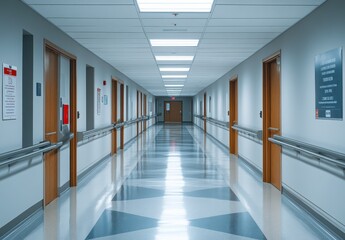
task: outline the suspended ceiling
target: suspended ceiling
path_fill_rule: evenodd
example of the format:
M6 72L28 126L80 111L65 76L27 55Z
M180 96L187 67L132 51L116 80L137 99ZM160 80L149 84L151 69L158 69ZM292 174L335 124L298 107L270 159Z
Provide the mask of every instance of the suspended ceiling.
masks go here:
M22 0L27 4L86 48L90 50L153 94L157 96L176 95L193 96L216 80L308 14L325 1L323 0L214 0L213 6L210 13L140 13L136 0ZM184 85L180 94L168 94L162 77L167 73L159 71L159 67L171 67L178 65L172 61L156 62L155 55L191 55L195 56L193 61L179 62L178 67L190 68L186 81L172 80L177 84ZM149 39L199 39L198 47L152 47ZM182 74L170 72L167 74Z

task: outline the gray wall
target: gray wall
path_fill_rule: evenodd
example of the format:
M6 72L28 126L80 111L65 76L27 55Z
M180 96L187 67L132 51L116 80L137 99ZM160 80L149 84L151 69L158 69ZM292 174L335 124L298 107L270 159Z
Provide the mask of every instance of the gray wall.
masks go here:
M193 100L193 98L191 97L175 97L175 100L171 100L171 97L156 97L156 101L157 113L161 113L161 116L158 117L158 121L160 122L164 122L164 101L182 101L182 121L185 122L192 122L192 110L193 104L192 106Z
M136 118L136 91L138 90L146 94L150 100L155 101L153 96L126 76L77 43L72 39L19 0L2 0L0 10L0 29L2 33L0 41L0 62L16 66L18 70L17 83L17 119L4 121L0 117L0 153L6 152L15 149L21 148L23 143L23 121L22 117L23 105L23 94L31 96L32 116L33 127L29 128L32 132L32 142L35 144L43 140L44 130L44 67L44 40L46 39L77 57L77 109L80 113L80 117L77 121L77 131L86 131L86 65L95 67L95 92L98 87L102 89L102 95L108 95L109 104L102 104L100 115L94 114L93 119L96 128L111 124L111 79L114 77L129 86L129 99L133 99L128 118ZM26 210L43 200L43 181L44 177L42 159L42 155L31 160L0 169L0 234L4 226ZM92 141L79 144L77 152L78 156L78 174L83 172L106 156L110 154L111 138L109 134ZM24 86L22 78L23 70L23 31L33 34L33 80L31 86ZM68 155L69 145L60 152L59 187L69 182L69 176ZM134 125L125 129L125 142L136 136L136 129ZM42 96L36 96L36 83L42 83ZM102 85L103 80L108 81L106 86ZM0 111L2 114L2 102L0 102ZM2 101L2 91L0 91L0 101ZM151 119L149 125L154 124ZM96 96L93 100L96 104Z
M255 129L262 129L262 119L258 116L262 108L262 60L281 50L281 99L282 135L296 139L344 153L345 127L345 121L315 120L315 71L314 64L316 55L345 45L345 16L344 12L345 6L345 0L329 0L322 5L304 19L295 25L245 61L234 68L221 78L194 97L194 113L198 114L200 101L202 101L204 92L218 100L213 101L213 109L218 109L207 115L220 120L228 120L226 113L229 109L228 103L229 95L229 78L238 75L238 124ZM302 198L309 205L341 229L345 231L345 209L344 205L345 193L345 172L339 168L324 164L313 159L302 157L285 149L282 158L282 180L283 186ZM262 144L239 136L238 149L240 155L262 170ZM209 133L229 146L228 132L220 130L216 127L207 126ZM202 122L195 118L194 122L202 128Z

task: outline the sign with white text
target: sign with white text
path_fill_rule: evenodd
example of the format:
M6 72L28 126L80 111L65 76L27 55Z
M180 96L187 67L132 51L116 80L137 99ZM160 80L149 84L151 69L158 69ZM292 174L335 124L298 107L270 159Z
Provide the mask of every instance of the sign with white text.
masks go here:
M341 120L343 117L343 98L342 63L342 48L338 48L319 55L315 59L315 109L315 115L316 119L332 119Z
M16 118L16 91L17 71L17 67L6 64L3 64L3 73L2 94L2 119L5 120L15 120Z

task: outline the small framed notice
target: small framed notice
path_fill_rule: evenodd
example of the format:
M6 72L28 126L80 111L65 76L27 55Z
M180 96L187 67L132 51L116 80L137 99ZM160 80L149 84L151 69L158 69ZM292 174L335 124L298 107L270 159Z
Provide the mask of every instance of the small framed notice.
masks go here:
M99 88L97 88L97 115L101 115L101 89Z
M17 67L6 64L3 64L3 72L2 93L2 119L5 120L15 120L16 118L16 111L17 105L16 98L17 88L16 90L17 72Z
M342 48L337 48L332 50L325 53L320 54L315 57L315 119L324 119L343 120L343 79L342 66L343 68L342 59Z

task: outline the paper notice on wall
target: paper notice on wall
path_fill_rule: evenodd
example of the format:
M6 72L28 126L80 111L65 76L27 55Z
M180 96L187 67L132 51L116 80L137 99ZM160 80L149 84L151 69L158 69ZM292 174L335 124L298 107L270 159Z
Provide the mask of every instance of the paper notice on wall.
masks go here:
M2 119L5 120L12 120L16 119L16 109L17 105L16 100L16 91L17 71L17 67L6 64L3 64L3 72L2 93Z

